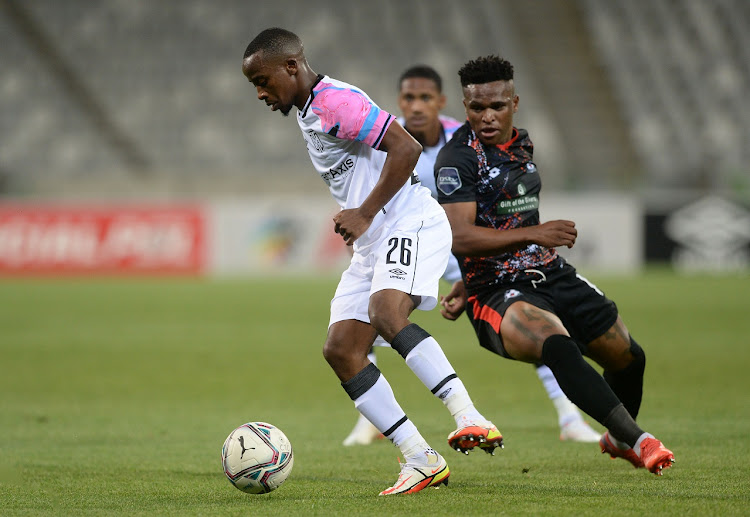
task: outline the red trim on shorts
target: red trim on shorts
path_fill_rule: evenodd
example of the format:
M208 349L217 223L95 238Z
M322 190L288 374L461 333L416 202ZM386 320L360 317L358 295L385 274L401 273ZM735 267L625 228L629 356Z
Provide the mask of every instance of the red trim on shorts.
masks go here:
M478 301L476 295L474 295L468 298L467 303L472 303L472 311L475 320L481 320L486 322L491 325L494 331L498 334L500 334L500 326L503 317L495 310L488 306L482 306Z

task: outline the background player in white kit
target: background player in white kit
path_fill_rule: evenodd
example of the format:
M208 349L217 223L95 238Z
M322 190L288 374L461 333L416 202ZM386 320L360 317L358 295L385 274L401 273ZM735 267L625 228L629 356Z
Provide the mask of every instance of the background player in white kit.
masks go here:
M342 209L334 218L334 228L355 251L349 268L344 272L331 304L331 316L323 354L359 411L401 450L405 460L396 483L380 495L417 492L429 486L447 482L450 472L445 459L428 445L413 423L406 416L381 372L366 356L378 334L391 344L421 381L446 405L459 428L448 436L449 445L465 452L477 446L489 452L502 445L502 437L497 428L476 410L466 390L435 339L407 318L414 309L430 310L436 306L440 273L445 270L451 247L451 230L443 210L412 174L422 148L391 115L379 108L366 94L352 85L315 73L307 63L300 38L285 29L273 28L260 32L246 48L242 65L243 73L256 88L258 99L287 116L294 106L312 163Z
M433 197L437 199L437 192L434 175L434 165L439 151L463 122L440 114L447 102L442 90L442 78L432 67L425 65L416 65L404 71L399 79L399 97L398 102L402 115L396 120L424 147L415 169L422 184L430 189ZM561 440L594 443L599 441L601 434L595 431L586 423L578 409L564 394L550 369L544 365L536 365L536 372L557 412ZM354 427L342 443L346 446L370 444L383 435L361 413ZM451 285L463 280L456 257L451 253L448 265L442 278ZM375 352L367 356L372 363L376 363Z

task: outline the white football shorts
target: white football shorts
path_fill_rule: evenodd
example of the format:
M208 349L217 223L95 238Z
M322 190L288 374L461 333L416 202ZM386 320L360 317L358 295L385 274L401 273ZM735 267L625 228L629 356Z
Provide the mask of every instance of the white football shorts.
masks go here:
M383 289L395 289L421 298L417 309L428 311L433 309L437 304L440 278L446 269L452 244L451 228L445 213L425 220L403 219L398 222L398 226L383 232L384 238L376 245L367 247L373 251L366 255L355 252L348 268L343 273L331 303L331 312L329 326L337 322L352 319L369 323L368 307L370 295ZM375 344L385 344L379 337Z

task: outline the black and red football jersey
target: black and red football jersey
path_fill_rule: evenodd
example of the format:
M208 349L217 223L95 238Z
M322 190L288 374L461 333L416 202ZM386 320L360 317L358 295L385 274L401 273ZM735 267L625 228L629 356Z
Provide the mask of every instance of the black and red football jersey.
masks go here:
M503 145L485 146L476 137L467 122L455 132L453 137L440 151L435 166L435 176L439 203L444 204L462 202L477 202L476 226L495 228L499 231L539 224L539 196L541 188L541 180L536 166L533 161L533 145L526 130L514 128L511 140ZM544 269L551 266L559 257L556 250L532 244L516 251L485 257L469 257L457 256L467 290L471 294L480 292L497 284L504 284L532 277L535 273L526 271Z

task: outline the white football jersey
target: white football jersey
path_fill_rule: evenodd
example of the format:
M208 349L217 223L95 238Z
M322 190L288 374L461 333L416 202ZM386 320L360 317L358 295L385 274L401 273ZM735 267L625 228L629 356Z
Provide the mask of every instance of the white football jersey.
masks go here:
M302 110L298 112L298 121L313 165L342 209L358 208L362 204L378 182L387 154L378 149L388 128L396 120L393 116L377 106L365 92L349 84L321 75L313 86L311 94ZM406 182L374 219L369 229L354 244L355 250L378 241L382 234L383 226L395 227L398 220L408 217L424 219L440 214L443 210L431 196L430 191L413 179Z
M439 119L443 129L438 144L431 147L424 146L415 169L423 186L427 187L431 192L434 198L437 198L437 191L435 183L434 166L438 153L447 141L451 138L453 134L463 123L451 117L439 115ZM405 121L404 117L398 117L397 120L401 125L405 125Z

